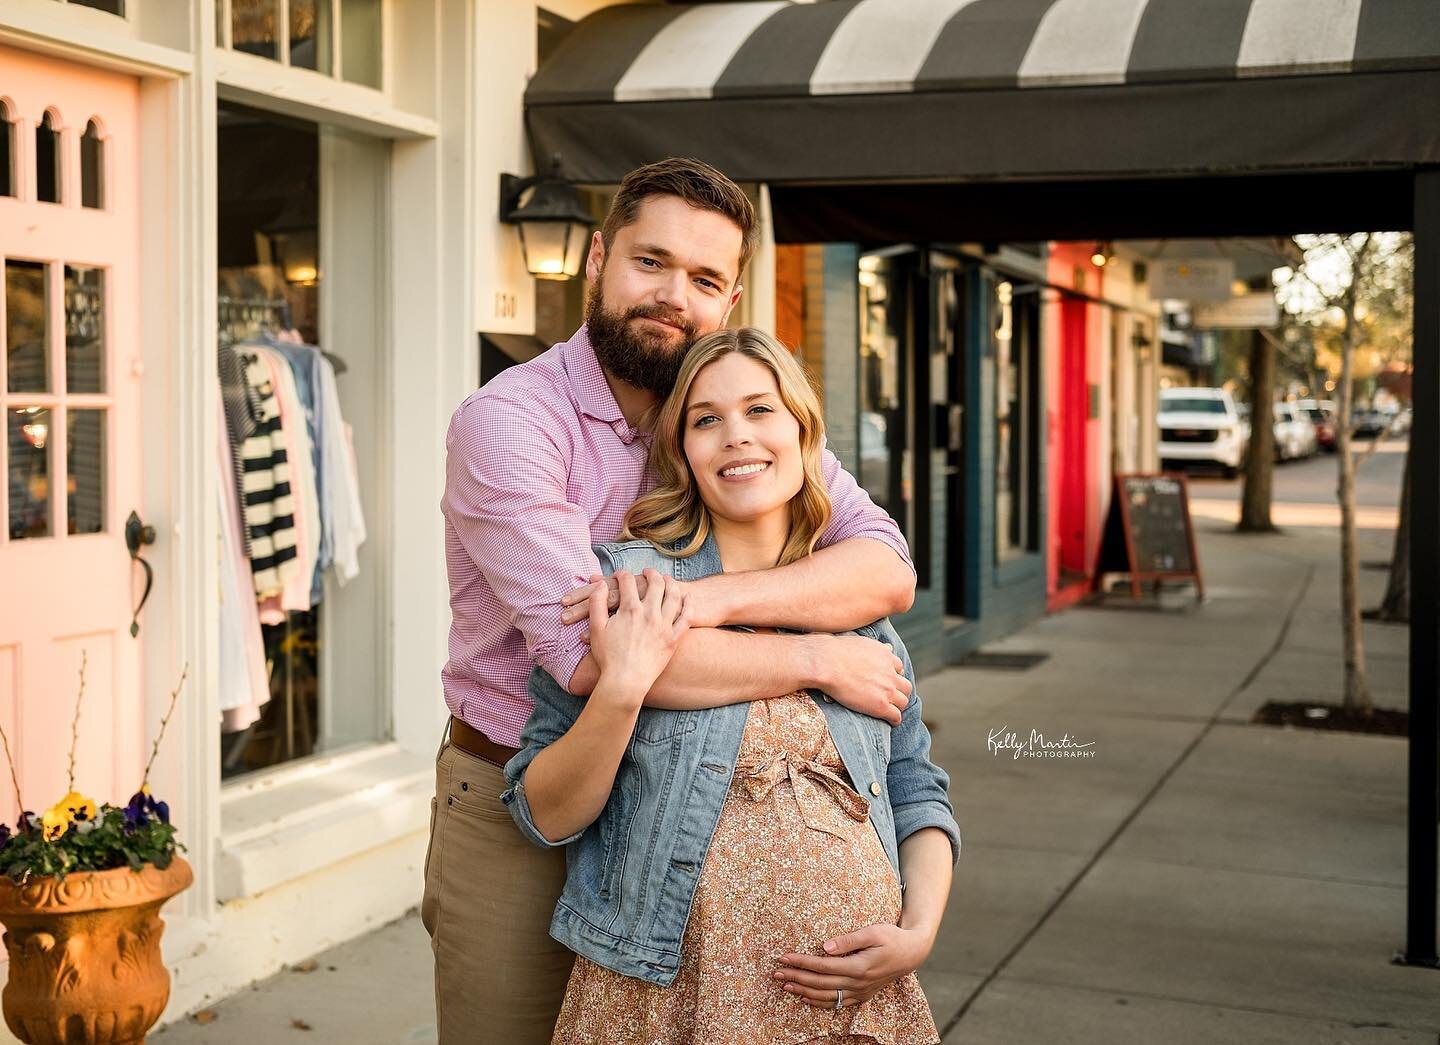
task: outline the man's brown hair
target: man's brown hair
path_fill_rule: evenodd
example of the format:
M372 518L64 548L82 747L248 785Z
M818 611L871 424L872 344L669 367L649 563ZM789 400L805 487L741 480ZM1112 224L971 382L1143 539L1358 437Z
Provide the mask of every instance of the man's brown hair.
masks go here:
M719 213L734 222L743 232L737 280L751 257L758 237L758 224L754 207L742 190L720 171L700 160L689 158L670 158L634 169L624 178L600 229L608 260L617 231L636 222L640 204L649 197L664 195L676 196L692 207Z

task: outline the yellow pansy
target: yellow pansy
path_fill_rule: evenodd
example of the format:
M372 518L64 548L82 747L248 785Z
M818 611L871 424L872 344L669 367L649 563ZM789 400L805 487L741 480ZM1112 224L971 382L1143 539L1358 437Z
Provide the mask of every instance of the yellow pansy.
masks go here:
M57 806L46 811L41 818L42 829L45 840L53 842L63 837L70 827L71 821L64 811Z
M54 808L58 810L64 810L71 821L79 821L94 820L98 814L98 807L93 800L76 792L72 791L59 801Z

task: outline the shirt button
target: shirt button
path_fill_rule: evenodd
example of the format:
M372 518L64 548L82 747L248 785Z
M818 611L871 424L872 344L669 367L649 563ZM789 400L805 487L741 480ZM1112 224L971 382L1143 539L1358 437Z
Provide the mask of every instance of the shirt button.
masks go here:
M877 782L873 782L870 786L870 791L873 796L879 797L882 792L881 785Z

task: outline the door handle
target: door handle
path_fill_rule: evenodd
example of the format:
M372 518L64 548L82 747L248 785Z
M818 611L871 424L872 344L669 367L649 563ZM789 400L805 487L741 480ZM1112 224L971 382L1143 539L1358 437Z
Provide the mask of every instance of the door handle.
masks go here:
M153 526L145 525L136 512L132 510L125 524L125 539L132 561L138 562L145 570L145 585L143 594L133 613L130 631L132 638L138 636L139 628L138 617L152 590L154 574L152 566L140 555L142 547L155 544L156 532Z

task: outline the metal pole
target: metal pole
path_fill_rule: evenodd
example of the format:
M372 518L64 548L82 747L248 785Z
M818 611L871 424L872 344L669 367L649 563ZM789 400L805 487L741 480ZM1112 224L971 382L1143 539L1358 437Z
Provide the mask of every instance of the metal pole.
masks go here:
M1409 647L1409 729L1407 931L1404 964L1437 967L1437 827L1440 823L1440 773L1437 769L1440 729L1436 711L1440 695L1440 545L1434 538L1440 531L1440 170L1417 171L1414 192L1414 229L1413 426L1411 438L1413 485L1410 505L1412 542L1410 579L1412 600Z

